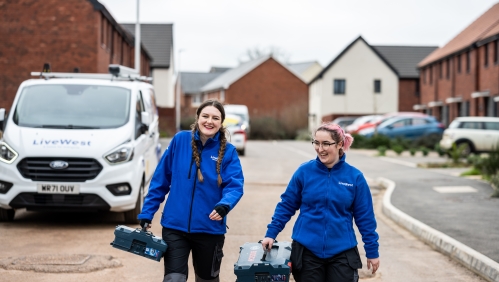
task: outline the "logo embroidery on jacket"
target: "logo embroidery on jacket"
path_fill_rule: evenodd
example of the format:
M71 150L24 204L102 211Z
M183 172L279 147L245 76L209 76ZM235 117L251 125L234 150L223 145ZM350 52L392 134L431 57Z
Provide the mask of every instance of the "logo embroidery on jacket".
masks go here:
M211 158L213 161L217 161L218 159L218 157L211 156Z
M337 183L341 185L353 187L353 184L347 183L345 183L340 181Z

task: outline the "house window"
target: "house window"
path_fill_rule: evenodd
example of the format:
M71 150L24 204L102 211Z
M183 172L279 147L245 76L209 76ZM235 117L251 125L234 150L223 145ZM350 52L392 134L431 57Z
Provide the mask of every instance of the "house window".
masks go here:
M446 69L447 75L447 79L451 78L450 77L450 59L447 59L447 71Z
M195 106L199 106L199 103L200 105L202 101L201 96L201 94L196 94L192 96L192 105Z
M420 86L419 81L416 81L415 86L415 96L419 97L420 95Z
M381 80L374 80L374 93L381 93Z
M345 79L335 79L334 82L334 94L337 95L341 94L345 94L346 84L346 83Z
M422 71L423 83L426 84L427 82L427 77L426 79L427 73L427 69L422 69Z
M457 57L457 72L460 73L461 73L461 55L460 53Z
M499 63L499 59L498 55L499 51L499 40L495 40L497 41L494 41L494 51L493 49L494 57L494 63L497 64Z
M429 71L429 81L430 85L432 84L433 80L433 66L430 66Z
M489 44L485 44L484 47L484 67L487 67L488 66L489 56L488 57L489 49Z
M444 62L440 62L439 65L439 78L442 79L443 77L443 66Z
M471 62L470 63L471 59L471 51L468 51L466 54L466 72L469 73L471 68L470 64Z

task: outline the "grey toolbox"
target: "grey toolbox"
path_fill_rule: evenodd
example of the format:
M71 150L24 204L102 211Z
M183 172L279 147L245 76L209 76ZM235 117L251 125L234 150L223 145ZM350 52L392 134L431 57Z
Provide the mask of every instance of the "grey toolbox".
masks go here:
M122 225L116 227L114 232L115 236L115 240L110 244L115 248L145 257L159 262L167 248L167 244L159 237L154 236L151 232L147 232L146 229L135 229Z
M264 252L260 241L259 243L246 243L240 247L240 251L239 258L236 264L234 264L234 272L237 277L237 282L254 282L289 281L291 273L291 261L290 263L291 246L291 242L274 242L272 249L268 252Z

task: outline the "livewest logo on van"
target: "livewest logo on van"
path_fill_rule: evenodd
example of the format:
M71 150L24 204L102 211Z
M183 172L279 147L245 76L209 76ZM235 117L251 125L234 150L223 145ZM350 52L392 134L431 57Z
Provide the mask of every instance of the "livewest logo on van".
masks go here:
M59 145L78 146L91 146L91 141L84 141L72 139L47 139L41 138L43 139L34 139L32 144L36 146L43 145L50 145L55 146Z

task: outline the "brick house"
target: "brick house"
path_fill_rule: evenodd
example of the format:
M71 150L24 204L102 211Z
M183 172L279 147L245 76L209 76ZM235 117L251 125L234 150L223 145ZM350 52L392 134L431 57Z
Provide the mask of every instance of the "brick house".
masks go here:
M226 104L242 104L248 107L251 123L261 121L269 118L278 121L289 135L295 135L297 130L307 128L308 104L308 87L306 83L292 71L271 56L266 56L244 63L237 67L229 70L225 72L201 88L202 95L203 100L214 98L219 100Z
M411 111L414 104L419 102L419 74L417 68L417 63L438 47L431 46L378 46L370 45L360 36L349 45L309 83L309 117L309 129L316 128L323 121L331 121L338 117L345 116L359 116L402 111Z
M23 81L31 78L30 71L42 71L43 63L50 63L52 72L65 72L108 73L108 64L119 64L134 68L134 38L119 25L103 5L96 0L19 0L0 2L0 17L2 21L0 28L0 80L0 108L10 109L19 85ZM145 48L141 48L141 75L150 75L150 65L151 57Z
M418 64L420 70L421 92L421 104L414 105L415 109L434 115L444 123L448 125L453 119L459 116L498 116L499 85L499 4L498 2L446 44L430 54Z

